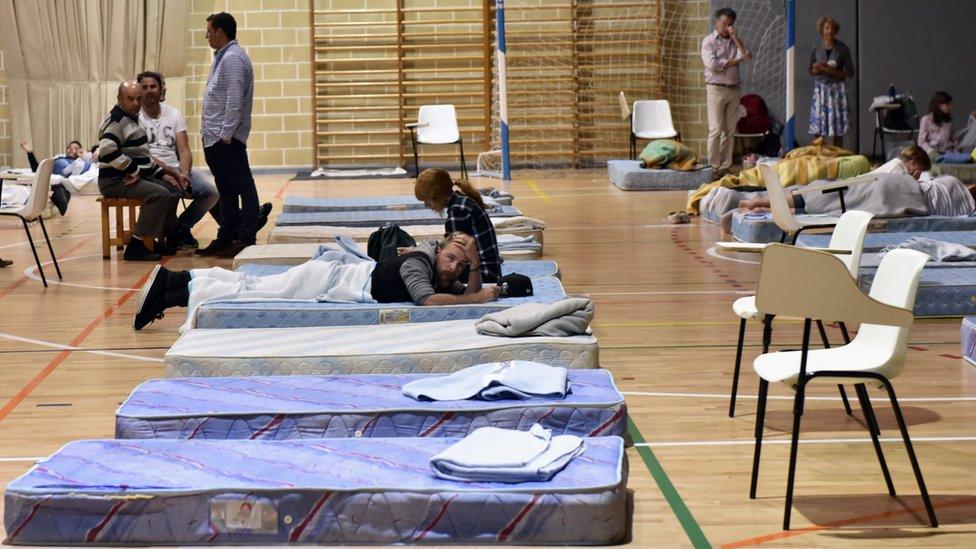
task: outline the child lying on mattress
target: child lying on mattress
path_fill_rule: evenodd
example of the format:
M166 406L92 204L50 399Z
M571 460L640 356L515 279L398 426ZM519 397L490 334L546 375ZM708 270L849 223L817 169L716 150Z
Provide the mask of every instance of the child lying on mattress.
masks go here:
M871 212L878 218L912 216L970 216L976 209L976 187L963 185L955 176L947 175L931 178L927 174L932 165L926 152L917 146L911 145L902 150L899 158L873 171L877 178L877 182L852 184L844 193L846 209ZM814 193L809 191L802 194L787 194L787 200L791 207L804 210L807 214L820 214L841 215L840 201L837 193ZM755 196L740 200L738 204L740 211L758 212L768 210L770 202L767 196ZM824 181L811 183L806 189L813 189L833 182Z
M175 272L158 266L141 290L139 304L133 325L137 331L162 316L169 307L188 307L191 312L204 301L219 299L270 299L315 300L327 302L379 303L412 302L418 305L446 305L490 302L498 298L501 290L497 285L482 286L476 244L471 236L455 232L447 236L443 242L432 241L423 243L411 252L383 262L366 261L350 254L343 260L330 261L312 260L291 268L283 273L267 276L250 276L220 268L198 269ZM466 267L471 267L467 286L457 280Z

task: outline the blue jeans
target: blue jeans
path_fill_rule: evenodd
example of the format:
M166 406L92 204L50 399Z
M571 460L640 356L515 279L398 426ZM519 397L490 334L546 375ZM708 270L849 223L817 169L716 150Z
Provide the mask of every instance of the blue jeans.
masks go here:
M208 211L212 209L219 199L217 188L213 181L202 172L194 169L190 171L190 189L192 193L192 200L179 217L178 222L179 229L188 230L201 220Z

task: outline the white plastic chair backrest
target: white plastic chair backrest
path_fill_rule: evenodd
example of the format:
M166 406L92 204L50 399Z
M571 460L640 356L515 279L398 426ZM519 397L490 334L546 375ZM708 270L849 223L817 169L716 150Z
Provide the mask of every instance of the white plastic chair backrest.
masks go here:
M847 267L852 277L857 278L860 261L863 249L863 242L870 222L874 214L868 212L856 210L849 210L841 215L836 225L829 241L828 248L851 250L849 255L836 255Z
M912 311L915 302L920 276L925 264L930 258L927 254L916 250L896 249L889 252L883 257L875 274L869 294L871 298L883 303ZM872 351L884 357L884 366L877 371L890 379L898 376L902 371L908 343L909 326L894 326L872 323L863 323L860 327L854 341L858 346Z
M668 134L676 134L673 124L669 104L667 100L643 100L634 102L633 109L632 129L633 133L639 135L643 133Z
M431 144L443 144L456 143L460 139L455 107L452 105L424 105L419 108L418 121L421 125L417 130L417 142Z
M781 182L775 169L771 166L765 163L760 163L758 167L764 183L770 203L770 207L774 223L783 231L791 235L800 230L802 226L792 213L787 198L787 194Z
M630 109L626 99L625 92L621 91L618 96L621 116L622 119L627 119L630 115Z
M27 200L21 211L21 215L29 221L39 218L43 213L49 198L50 183L53 165L53 159L48 158L41 161L35 174Z

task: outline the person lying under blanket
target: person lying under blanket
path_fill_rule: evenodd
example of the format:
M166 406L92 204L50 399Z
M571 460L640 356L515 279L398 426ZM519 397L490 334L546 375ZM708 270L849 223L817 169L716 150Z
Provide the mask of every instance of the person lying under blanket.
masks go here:
M966 186L953 176L945 175L930 179L926 177L931 166L929 155L916 144L903 149L898 159L903 169L875 170L877 182L852 184L844 193L846 208L871 212L878 218L928 215L939 216L970 216L976 211L976 186ZM787 194L787 200L791 207L804 210L807 214L820 214L841 215L839 196L835 193L817 193L808 191L802 194ZM764 211L769 209L769 197L762 196L739 200L739 211ZM810 183L807 190L831 183L825 181Z
M433 241L421 243L411 252L377 264L347 253L347 259L332 261L312 260L291 268L283 273L269 276L250 276L220 268L198 269L174 272L158 265L141 291L139 304L133 324L134 330L140 330L156 319L162 318L165 310L172 307L187 307L190 313L204 301L220 299L284 299L335 302L385 303L408 302L428 306L492 302L499 297L502 287L495 285L482 285L477 263L478 253L474 238L459 232L450 233L442 242ZM458 278L469 265L471 273L465 286Z

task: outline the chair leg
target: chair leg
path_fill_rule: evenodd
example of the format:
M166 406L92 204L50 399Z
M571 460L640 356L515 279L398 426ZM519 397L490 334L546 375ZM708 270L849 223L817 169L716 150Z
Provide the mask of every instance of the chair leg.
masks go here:
M847 415L852 416L853 412L845 389L842 384L838 384L839 392ZM821 339L825 348L829 349L830 346L829 342L822 320L817 319L816 322Z
M844 340L845 344L849 344L851 341L850 335L847 328L846 323L842 321L838 323Z
M761 378L758 393L756 423L754 435L755 439L754 455L749 496L750 500L756 498L761 452L762 441L764 425L764 421L769 383Z
M888 491L891 496L896 496L895 490L879 439L880 430L877 423L869 397L866 386L862 383L855 385L861 408L864 413L868 429L871 435L873 445L881 467Z
M729 417L734 417L737 391L740 373L741 361L743 351L745 330L747 321L743 317L740 321L736 354L730 398L729 413Z
M794 400L794 417L791 438L791 446L789 463L783 527L784 530L790 530L790 519L792 504L799 436L805 396L805 381L801 379Z
M52 245L42 218L40 216L38 220L45 238L47 246L58 276L59 280L63 279Z
M30 232L27 220L23 218L21 218L24 230L26 234L40 275L42 279L42 283L44 287L48 286L46 279L38 254Z
M902 413L898 404L896 396L892 385L887 379L883 379L905 446L906 451L909 457L920 491L932 527L937 527L938 523L918 462L917 457L914 451Z
M416 137L412 128L411 131L411 140L413 152L414 160L414 170L415 178L419 177L419 158L418 154Z
M459 143L460 157L460 164L461 168L462 178L466 180L468 179L468 175L466 167L463 145L463 140L459 135L458 145Z

